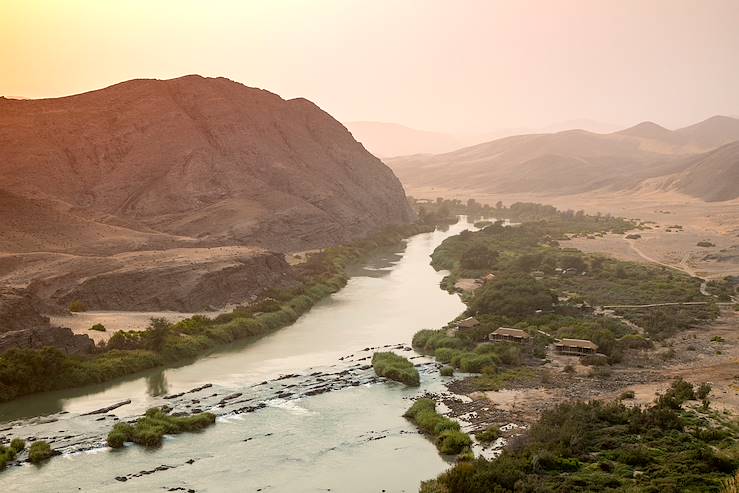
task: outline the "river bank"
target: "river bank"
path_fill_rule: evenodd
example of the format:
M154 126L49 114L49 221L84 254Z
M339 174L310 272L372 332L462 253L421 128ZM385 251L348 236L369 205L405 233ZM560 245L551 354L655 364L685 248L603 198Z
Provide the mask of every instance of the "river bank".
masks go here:
M95 347L88 338L89 348L83 354L69 353L54 347L25 347L22 343L32 339L21 339L18 347L13 347L0 356L0 401L9 401L21 396L39 392L78 387L112 380L145 370L161 366L186 363L226 344L242 340L252 341L295 322L318 302L342 288L347 282L347 268L375 252L393 247L398 248L407 236L429 231L434 227L427 224L410 224L389 228L350 245L327 248L291 270L288 283L280 283L261 293L259 297L213 318L198 315L172 323L164 319L152 319L146 330L118 330L105 344Z
M415 491L421 480L438 474L449 466L414 426L402 417L412 398L427 392L441 392L443 380L428 359L412 356L421 373L421 386L416 389L378 380L368 367L373 348L391 349L405 355L415 354L404 350L413 333L425 327L437 327L460 314L464 307L458 296L438 289L445 272L438 272L429 266L429 255L443 239L473 226L463 221L443 229L410 237L401 249L390 249L367 258L364 264L348 268L349 280L344 288L318 303L297 322L249 344L237 342L185 366L149 371L120 381L92 387L34 395L0 405L0 414L11 429L2 431L4 436L54 437L65 453L39 468L35 466L12 467L2 473L3 481L19 489L103 491L168 488L220 491L236 482L246 490L298 491L328 489L335 491ZM149 407L164 403L187 412L206 409L220 415L216 425L204 432L167 438L161 450L127 447L115 453L100 445L116 420L131 420ZM132 402L103 415L81 415L128 399ZM414 471L409 471L404 458L414 457ZM208 383L213 386L191 393L187 392Z

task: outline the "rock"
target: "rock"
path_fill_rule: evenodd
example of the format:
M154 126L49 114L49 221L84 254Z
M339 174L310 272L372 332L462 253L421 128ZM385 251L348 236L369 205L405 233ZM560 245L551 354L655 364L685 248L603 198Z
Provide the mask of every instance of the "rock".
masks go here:
M0 333L7 332L34 329L43 329L49 327L49 318L40 314L39 307L41 302L27 290L23 289L17 289L6 287L0 287Z
M131 403L131 399L127 399L119 402L106 407L102 408L86 413L82 414L82 416L92 415L99 414L103 414L123 406Z
M12 348L23 348L36 349L48 346L54 347L68 354L84 354L91 353L95 348L94 342L89 336L81 334L74 334L71 329L58 327L40 327L38 328L19 330L0 334L0 354Z

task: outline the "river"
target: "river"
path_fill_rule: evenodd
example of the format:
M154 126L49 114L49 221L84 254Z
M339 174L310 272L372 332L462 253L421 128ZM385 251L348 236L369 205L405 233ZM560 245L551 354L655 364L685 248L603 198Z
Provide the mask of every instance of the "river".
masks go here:
M138 374L116 382L70 390L33 395L0 406L3 435L46 438L65 453L40 466L25 465L0 472L0 483L4 491L297 491L368 492L417 491L420 481L440 474L449 465L437 453L434 446L401 416L412 398L427 391L444 391L438 372L429 365L422 366L422 386L411 390L399 384L379 382L366 366L374 348L408 343L415 332L424 328L438 328L461 313L465 308L457 295L452 295L438 288L444 272L435 272L429 264L429 256L442 240L472 226L463 219L456 225L408 239L403 250L381 252L353 270L347 286L318 304L295 323L258 340L233 344L188 364ZM219 413L218 423L204 432L167 437L161 449L147 449L133 445L114 452L104 446L104 436L115 420L137 415L147 408L165 403L191 411L196 406ZM81 414L130 398L131 403L104 415L85 416ZM205 384L213 385L205 390L186 392ZM331 391L309 391L331 385ZM422 364L429 361L418 357L414 361Z

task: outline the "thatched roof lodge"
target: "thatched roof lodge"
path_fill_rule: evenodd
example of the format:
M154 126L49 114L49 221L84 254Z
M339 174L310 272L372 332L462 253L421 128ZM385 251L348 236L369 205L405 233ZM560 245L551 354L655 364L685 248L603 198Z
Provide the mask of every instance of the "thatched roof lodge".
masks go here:
M491 342L505 342L524 343L530 341L530 337L528 333L523 330L504 327L500 327L488 335Z
M460 321L456 324L458 328L463 329L467 329L474 328L480 325L480 323L476 318L472 317L469 317L465 319Z
M565 354L573 354L577 355L586 354L593 354L597 352L598 346L591 341L587 340L564 338L555 343L555 350L560 353Z

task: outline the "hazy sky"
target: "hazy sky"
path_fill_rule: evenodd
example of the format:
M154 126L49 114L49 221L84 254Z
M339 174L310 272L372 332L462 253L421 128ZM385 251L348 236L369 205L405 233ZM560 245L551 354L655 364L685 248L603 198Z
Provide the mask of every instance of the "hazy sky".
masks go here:
M739 0L490 1L460 0L293 0L289 1L91 0L0 0L0 95L48 98L91 90L132 78L168 78L191 73L227 77L248 85L265 88L286 97L308 97L342 121L369 120L396 122L422 129L481 132L510 127L540 127L565 120L587 118L615 124L631 124L648 118L671 127L690 123L715 114L739 115Z

